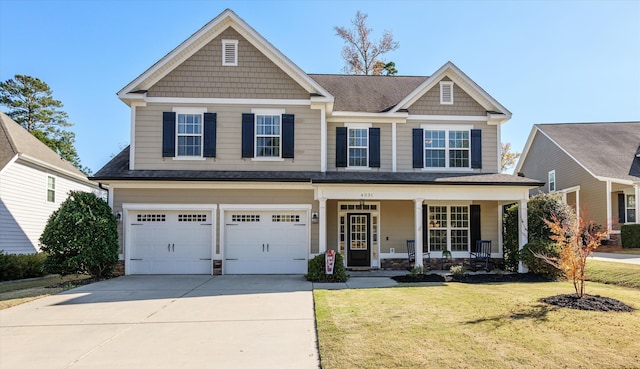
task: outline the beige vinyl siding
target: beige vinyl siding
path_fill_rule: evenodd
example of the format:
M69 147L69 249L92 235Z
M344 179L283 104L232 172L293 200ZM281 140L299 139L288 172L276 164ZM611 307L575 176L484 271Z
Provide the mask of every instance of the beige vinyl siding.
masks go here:
M606 197L606 184L594 178L582 167L544 135L539 132L535 136L521 170L525 177L535 179L546 183L546 185L531 191L532 196L540 191L548 193L548 172L555 169L556 187L558 191L575 186L580 186L580 192L579 196L581 213L586 219L591 219L606 228L607 220ZM617 217L617 212L613 212L612 216Z
M392 172L392 128L391 124L372 124L370 128L380 128L380 168L371 168L372 171L388 172ZM339 171L350 170L346 168L336 168L336 127L345 127L345 123L327 122L327 170L332 171L341 170Z
M410 115L442 115L465 116L486 116L487 110L481 106L478 102L461 89L460 86L454 83L453 90L454 103L449 105L445 104L440 104L440 86L437 82L435 86L428 91L408 108ZM446 76L442 81L451 81Z
M67 197L70 190L92 192L95 188L50 171L45 170L22 161L18 159L5 170L0 178L0 238L0 249L7 253L32 253L40 251L39 239L51 214L56 210ZM47 177L52 175L55 179L55 202L47 202Z
M122 211L122 203L151 204L255 204L307 204L312 205L312 211L317 211L318 205L313 196L313 190L293 190L289 189L277 190L235 189L116 189L114 199L114 211ZM311 253L317 253L318 248L318 224L311 224ZM216 253L220 254L219 232L219 209L218 211L216 226ZM119 227L120 253L123 253L122 247L123 243L122 227Z
M494 201L474 201L473 205L480 205L481 219L481 239L486 240L492 240L492 253L499 253L499 234L501 225L501 221L499 218L498 207L498 203Z
M407 124L399 124L397 127L397 167L400 172L420 171L422 169L413 168L412 157L413 159L412 134L413 128L422 128L422 124L445 125L450 126L453 128L459 123L428 121L409 120ZM498 173L498 150L499 144L497 136L497 126L488 124L484 122L469 122L460 124L467 127L470 126L474 129L478 129L482 130L482 168L472 170L478 173Z
M403 258L408 257L406 250L406 241L415 238L414 221L414 205L413 201L382 201L380 207L381 207L380 224L381 230L380 239L381 253L390 253L390 248L394 248L398 258Z
M236 31L232 28L228 28L150 88L148 89L147 96L152 97L220 98L288 99L308 99L310 94ZM222 66L222 39L238 40L238 66Z
M242 130L241 122L243 113L251 113L252 108L266 108L262 106L234 105L190 105L151 104L136 109L135 140L135 170L235 170L258 171L319 171L320 165L320 111L311 109L307 106L281 106L276 109L284 109L285 114L295 114L295 146L294 159L285 159L281 161L258 161L247 158L241 158ZM206 160L180 160L162 157L162 113L180 107L206 107L207 111L217 113L217 123L216 158L206 158Z

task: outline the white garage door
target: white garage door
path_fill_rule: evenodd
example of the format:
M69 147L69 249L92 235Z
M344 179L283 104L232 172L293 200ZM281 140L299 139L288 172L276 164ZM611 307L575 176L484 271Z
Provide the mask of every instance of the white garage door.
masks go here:
M131 244L127 264L128 274L210 274L212 270L212 244L211 240L212 228L211 211L139 211L131 213L129 219L130 240Z
M253 211L238 211L226 210L225 215L225 256L224 274L303 274L307 272L307 262L309 250L309 242L307 218L307 211L267 211L263 210Z

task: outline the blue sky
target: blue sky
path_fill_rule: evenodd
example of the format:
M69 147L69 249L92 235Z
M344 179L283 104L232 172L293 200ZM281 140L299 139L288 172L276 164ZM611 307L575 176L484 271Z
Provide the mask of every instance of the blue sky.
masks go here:
M0 0L0 80L4 81L20 73L40 78L51 86L55 98L62 101L76 132L76 146L83 164L96 171L129 142L129 108L116 97L117 92L226 8L230 8L307 73L341 73L343 65L340 54L343 43L335 34L333 26L348 26L357 9L369 15L368 23L377 39L385 28L391 30L401 48L386 55L387 61L394 61L401 75L429 75L450 60L513 113L513 118L503 126L502 142L511 142L515 150L521 151L533 124L542 123L640 120L640 1L288 1L112 1Z

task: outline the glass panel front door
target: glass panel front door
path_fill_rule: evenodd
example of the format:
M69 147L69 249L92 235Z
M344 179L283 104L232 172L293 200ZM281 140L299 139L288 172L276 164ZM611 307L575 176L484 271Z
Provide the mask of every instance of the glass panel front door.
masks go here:
M348 214L348 256L347 260L348 266L370 266L370 245L369 232L370 214Z

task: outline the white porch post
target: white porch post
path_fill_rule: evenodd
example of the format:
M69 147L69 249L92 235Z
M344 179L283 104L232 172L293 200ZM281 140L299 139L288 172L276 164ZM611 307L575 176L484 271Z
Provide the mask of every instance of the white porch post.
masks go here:
M607 229L610 233L611 232L613 228L612 219L612 207L611 194L612 190L611 185L611 181L606 181L606 194L605 198L606 202L607 220Z
M524 246L528 243L528 213L527 204L528 200L520 200L519 205L519 217L518 221L519 225L519 250L522 250ZM528 268L520 261L518 265L518 273L524 273L528 272Z
M636 184L635 186L634 184L635 196L635 222L640 225L640 208L639 204L640 200L640 184Z
M415 232L415 267L423 268L423 260L422 256L423 254L422 226L423 222L422 215L422 206L424 199L422 198L415 198L414 201L414 214L415 226L414 224Z
M326 229L326 204L327 198L318 198L319 204L319 250L318 250L320 254L326 252L327 248ZM335 250L338 251L340 250Z

